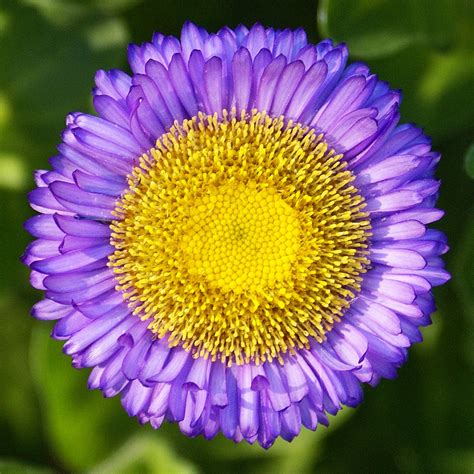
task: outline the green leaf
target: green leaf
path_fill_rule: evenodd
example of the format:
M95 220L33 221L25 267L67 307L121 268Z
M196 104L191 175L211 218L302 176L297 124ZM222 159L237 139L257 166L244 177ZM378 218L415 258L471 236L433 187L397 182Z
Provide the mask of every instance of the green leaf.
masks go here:
M394 15L398 15L398 2L365 1L348 3L342 0L322 0L318 12L318 23L321 34L327 37L331 37L338 41L347 42L353 54L369 58L384 56L398 51L410 45L422 41L421 32L414 31L404 22L393 22ZM390 27L386 28L388 23Z
M8 156L22 157L28 161L26 169L44 168L48 157L54 154L60 132L64 127L64 120L67 113L78 110L88 110L90 106L90 92L96 70L121 67L125 60L125 52L128 39L128 30L123 20L115 16L98 13L85 17L66 27L50 24L35 8L9 2L0 15L0 35L2 43L0 50L0 64L9 65L0 69L0 150Z
M54 472L48 468L43 467L39 467L26 464L21 461L12 460L8 459L0 459L0 473L3 474L51 474Z
M134 473L139 474L145 472L151 474L194 474L198 472L197 468L181 457L171 447L167 441L157 435L144 434L140 434L132 437L120 448L113 453L110 457L89 471L89 474L130 474Z
M116 449L133 431L138 424L129 418L120 405L119 398L104 399L99 391L88 391L87 386L88 370L78 371L71 367L70 358L61 353L61 343L50 338L48 329L45 324L38 323L34 328L31 346L31 365L41 404L46 433L52 452L68 470L81 471L91 467L109 455L110 451Z
M355 410L345 407L335 416L330 416L330 424L329 428L319 425L315 433L303 428L300 434L290 444L281 439L277 440L273 449L277 457L266 472L270 474L275 472L292 474L290 473L309 474L314 472L314 467L322 454L324 441L329 432L334 433L348 421L355 414Z
M366 60L373 71L383 80L389 80L391 87L403 90L402 121L415 122L425 128L427 132L439 141L472 129L474 118L474 49L472 39L474 27L474 2L435 0L402 0L398 2L382 0L363 0L356 2L346 2L342 0L323 0L319 6L318 17L321 33L347 43L352 58Z
M426 45L442 50L454 48L458 44L464 44L468 41L465 26L466 19L472 12L472 5L462 0L400 0L396 2L389 0L360 0L356 2L348 2L344 0L322 0L319 5L318 16L318 24L322 34L340 41L347 42L352 54L366 59L384 57L398 52L410 46L419 45Z
M466 358L470 362L472 367L474 367L474 353L472 349L474 346L474 321L472 317L472 308L474 308L474 210L471 205L470 212L465 217L467 224L464 235L460 236L458 247L455 256L453 272L455 275L453 282L464 310L464 314L467 316L466 321L466 325L468 329L466 336L468 343L467 345Z
M97 13L119 13L139 3L144 0L49 0L21 0L24 4L34 7L49 21L54 24L63 26L72 25L79 20L97 15Z
M422 47L417 47L409 50L405 50L389 58L370 61L371 69L383 80L390 80L391 87L403 90L403 100L401 106L402 122L413 122L424 128L428 134L434 137L438 143L444 139L459 135L472 129L474 121L474 109L471 104L474 103L474 53L459 50L447 55Z
M20 447L16 452L7 452L15 457L21 454L33 453L41 448L40 438L41 430L37 402L30 370L27 349L30 338L31 322L28 316L28 305L24 300L24 295L17 295L7 287L6 282L0 279L1 286L0 291L0 332L2 336L3 342L0 346L0 380L2 380L2 389L0 393L0 423L2 427L0 431L0 444L2 448L16 445ZM26 281L26 271L18 265L17 256L4 267L9 269L8 274L8 285L13 288L16 282L9 279L19 280L16 274L20 273ZM0 225L0 236L4 233L5 227ZM0 198L2 202L6 195L2 192ZM5 472L0 462L0 473ZM2 268L1 275L7 274ZM1 256L2 266L5 259Z
M466 171L469 176L474 179L474 142L469 148L466 153L465 158L465 165Z
M439 472L451 472L459 474L472 474L474 465L474 449L469 449L461 450L448 450L438 455L438 460Z
M23 157L7 154L0 152L0 188L4 188L12 190L21 190L26 188L27 179L26 166Z

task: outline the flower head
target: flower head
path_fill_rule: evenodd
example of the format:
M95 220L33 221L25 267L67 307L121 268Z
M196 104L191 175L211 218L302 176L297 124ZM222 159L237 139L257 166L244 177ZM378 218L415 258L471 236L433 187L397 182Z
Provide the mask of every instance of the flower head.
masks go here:
M129 48L132 77L118 70L97 72L93 103L99 116L70 113L57 156L51 158L52 171L39 171L29 202L41 214L30 219L25 226L38 239L29 246L23 260L30 266L32 285L45 291L45 299L34 306L33 313L38 319L57 320L52 337L66 340L64 348L76 367L93 367L88 383L108 397L120 394L127 413L156 428L165 420L177 422L185 435L211 438L220 432L237 442L243 439L269 447L278 436L291 441L303 426L313 430L344 405L355 406L362 400L361 382L376 385L382 377L392 378L406 358L409 345L422 339L418 327L429 324L434 305L431 288L449 279L439 256L447 250L445 235L425 226L441 218L442 212L434 208L439 183L432 177L439 155L431 151L428 138L413 125L398 125L400 96L358 62L346 67L347 49L328 40L308 45L304 31L277 31L261 27L224 29L213 35L188 22L179 39L156 34L151 43Z

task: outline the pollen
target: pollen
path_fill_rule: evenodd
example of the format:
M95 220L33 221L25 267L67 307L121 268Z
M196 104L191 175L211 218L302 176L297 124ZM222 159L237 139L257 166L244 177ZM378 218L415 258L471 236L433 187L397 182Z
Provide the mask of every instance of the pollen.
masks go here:
M189 225L185 228L182 238L182 248L187 258L189 272L197 277L205 278L209 285L224 292L232 291L236 293L254 292L275 286L275 282L291 278L291 266L295 259L300 245L300 233L297 213L279 196L275 188L271 187L258 190L255 182L244 183L234 183L210 189L207 195L196 200L195 209L190 213Z
M117 279L117 287L135 315L149 322L149 328L157 338L166 338L170 346L180 345L195 356L219 360L227 364L260 363L276 359L283 364L283 355L309 346L311 339L321 343L360 291L361 275L369 268L368 245L370 225L363 198L353 183L354 178L342 156L330 148L322 135L297 123L256 111L237 113L223 111L220 116L202 114L173 126L139 162L129 177L128 189L117 202L110 241L115 250L108 259Z

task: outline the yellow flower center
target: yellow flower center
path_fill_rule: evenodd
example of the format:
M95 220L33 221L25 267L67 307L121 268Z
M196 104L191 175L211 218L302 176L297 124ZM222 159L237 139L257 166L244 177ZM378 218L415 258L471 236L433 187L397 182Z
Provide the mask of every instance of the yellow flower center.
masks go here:
M300 231L297 213L279 195L275 188L271 187L258 190L255 182L244 183L232 183L209 189L206 195L197 199L182 236L182 248L187 258L187 263L190 274L205 278L211 286L226 291L232 290L239 293L258 291L268 287L274 287L276 281L282 281L291 277L291 265L295 260L300 244Z
M270 361L275 358L282 362L282 354L308 346L311 338L321 342L360 289L361 275L368 267L367 251L370 223L363 209L366 203L352 183L354 177L341 157L329 148L322 136L300 125L254 111L239 115L223 111L222 117L199 115L172 127L141 160L129 178L129 187L116 206L111 241L115 249L109 261L125 299L136 315L150 322L149 328L159 338L166 338L170 346L181 345L198 357L210 357L228 364Z

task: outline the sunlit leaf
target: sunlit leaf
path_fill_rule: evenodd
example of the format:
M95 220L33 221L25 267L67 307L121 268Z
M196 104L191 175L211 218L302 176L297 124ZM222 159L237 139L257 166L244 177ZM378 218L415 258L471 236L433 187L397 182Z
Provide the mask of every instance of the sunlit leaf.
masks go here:
M129 419L121 407L118 397L107 401L98 391L87 391L87 370L77 371L71 367L70 358L61 353L61 343L48 338L49 329L43 325L38 325L34 329L30 355L33 374L42 408L46 433L52 450L61 463L71 469L81 471L94 465L99 461L107 457L109 452L116 449L130 434L137 425L133 420Z
M27 464L20 461L12 460L0 459L0 473L5 474L51 474L54 472L50 469L45 467L39 467Z
M97 13L68 27L63 27L49 24L34 7L13 3L6 11L8 22L0 50L0 64L9 65L0 69L0 120L0 149L7 153L28 158L28 168L45 167L48 156L54 154L60 132L64 127L64 119L67 113L78 110L88 110L90 102L89 98L95 72L99 68L121 67L125 59L125 49L128 39L127 29L122 19Z
M474 144L472 144L467 151L465 157L465 165L466 171L469 176L474 179Z
M322 0L319 5L318 14L318 24L322 35L341 41L347 42L353 55L368 59L387 56L413 45L427 45L442 50L450 49L465 42L464 16L472 12L472 8L464 0L400 0L396 2L389 0L360 0L356 2L348 2L344 0Z
M0 346L0 378L2 382L2 389L0 393L0 424L2 428L0 432L0 445L3 449L8 446L16 444L21 447L15 455L28 453L38 448L40 431L40 426L37 414L38 407L30 372L27 350L30 338L30 321L28 317L28 307L22 300L12 292L6 292L4 283L0 292L0 307L1 321L0 326L3 342ZM14 281L9 283L10 289L15 283L16 272L9 272ZM4 474L6 470L0 461L0 473ZM10 261L9 268L14 268Z
M439 464L440 472L451 472L461 474L472 474L474 465L474 449L466 450L449 450L443 453L439 457Z
M437 0L404 0L397 2L385 0L363 0L356 2L346 2L342 0L323 0L319 6L318 14L319 26L322 34L347 43L353 60L365 59L381 79L388 81L393 88L402 89L404 94L402 105L402 120L420 124L439 141L444 138L456 135L465 130L470 130L474 121L474 44L471 37L474 30L474 2Z
M464 235L460 236L460 244L457 249L455 256L455 266L453 269L456 275L452 282L457 290L460 301L464 308L464 312L468 319L467 320L468 331L467 336L468 340L466 357L470 362L472 367L474 367L474 353L471 348L474 347L474 320L472 317L474 305L474 211L471 202L471 211L465 217L467 222L467 226Z
M144 0L20 0L25 4L35 7L46 19L52 23L65 26L73 24L79 20L83 20L93 16L98 13L118 13Z
M113 453L110 457L89 471L89 474L128 474L145 472L151 474L194 474L199 471L189 462L184 460L178 453L173 450L169 444L164 438L148 434L140 434L132 437L121 447Z
M25 163L21 157L0 152L0 188L4 188L16 190L25 189L27 181L27 175Z

